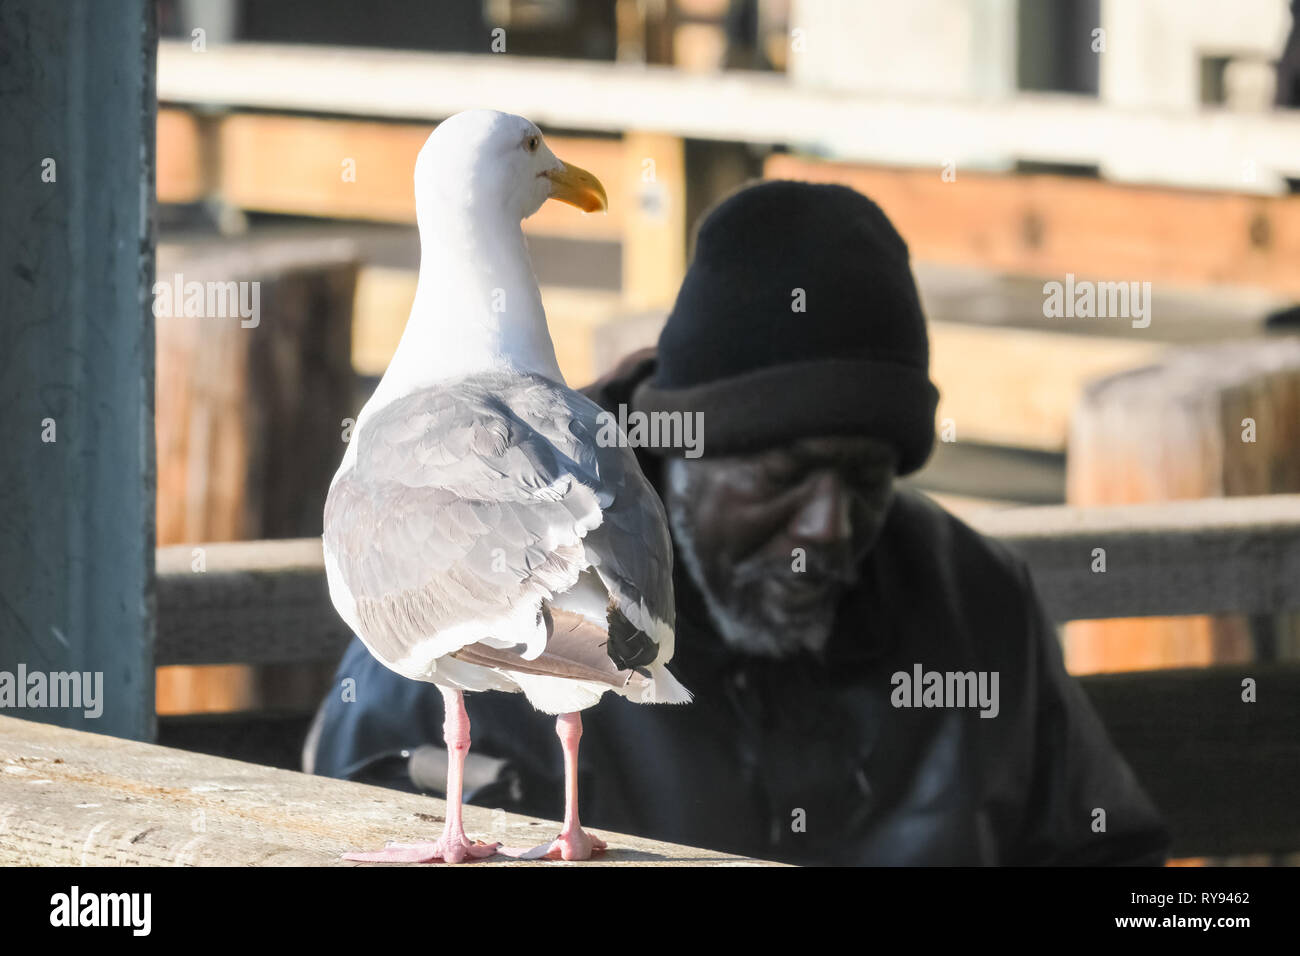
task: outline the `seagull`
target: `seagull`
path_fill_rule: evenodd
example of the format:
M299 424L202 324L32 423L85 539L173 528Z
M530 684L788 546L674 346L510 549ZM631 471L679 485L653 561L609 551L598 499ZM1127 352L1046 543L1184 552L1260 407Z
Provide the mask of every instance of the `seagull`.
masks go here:
M522 692L536 710L553 715L565 759L565 811L561 832L550 844L504 855L585 860L606 845L582 829L578 815L577 758L583 711L611 691L638 703L687 703L692 697L666 667L674 652L672 550L663 506L624 441L609 440L608 415L566 384L557 362L521 224L551 198L590 212L606 209L605 189L591 173L557 159L532 121L503 111L473 110L454 115L436 127L417 156L414 178L421 256L417 293L401 341L380 383L360 412L325 503L323 547L330 596L338 613L378 661L409 679L432 682L444 696L448 771L446 824L440 839L345 855L346 859L385 862L458 862L493 855L500 845L468 840L462 824L462 780L471 731L462 695L468 691Z

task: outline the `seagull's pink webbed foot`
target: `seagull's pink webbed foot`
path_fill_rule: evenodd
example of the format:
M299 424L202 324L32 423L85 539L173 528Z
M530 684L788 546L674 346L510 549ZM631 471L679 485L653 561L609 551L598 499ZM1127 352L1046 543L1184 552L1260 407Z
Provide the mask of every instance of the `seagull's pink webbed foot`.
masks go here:
M552 842L524 850L501 848L502 855L529 860L544 858L554 860L577 861L590 859L593 855L602 853L607 847L604 841L585 832L579 823L577 786L579 742L582 734L582 724L580 714L576 712L557 716L556 729L563 748L565 769L566 793L565 817L561 832Z
M456 863L492 856L501 844L469 840L464 832L462 817L462 792L464 763L470 744L470 726L461 691L440 687L444 698L444 739L448 752L447 814L443 834L437 841L410 843L389 842L383 850L347 852L342 856L345 860L361 862L404 863L430 863L435 862Z
M468 860L485 858L496 853L499 843L488 844L482 841L471 841L462 833L458 837L445 835L436 841L426 841L408 844L391 842L379 851L355 851L344 854L343 859L351 861L393 863L431 863L435 862L458 863Z
M580 827L576 827L571 830L567 829L561 832L550 845L544 856L548 859L556 860L577 861L590 859L593 855L603 853L608 846L604 841L588 833Z
M601 855L607 848L607 844L599 838L588 833L580 827L566 828L552 841L527 849L501 847L498 851L501 855L523 860L537 860L541 859L575 861L589 860L593 855Z
M566 807L562 830L555 840L544 848L543 856L548 859L572 861L587 860L595 853L603 852L607 847L604 841L585 832L579 823L577 789L579 744L582 734L582 723L580 714L576 712L557 716L556 729L561 742L564 755L566 786Z

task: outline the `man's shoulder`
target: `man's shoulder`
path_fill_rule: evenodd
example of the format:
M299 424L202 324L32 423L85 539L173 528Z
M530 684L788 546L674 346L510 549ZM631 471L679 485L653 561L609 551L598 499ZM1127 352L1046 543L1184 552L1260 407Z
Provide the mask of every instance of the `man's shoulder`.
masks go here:
M619 404L629 404L633 392L639 384L653 373L658 355L654 348L644 348L625 355L612 369L595 381L578 390L607 411L616 411Z
M929 548L942 547L973 559L978 558L1019 577L1025 567L1023 558L1002 542L981 533L923 492L908 486L897 486L886 529L894 531L900 541L924 545Z
M1004 543L981 533L924 493L908 486L899 486L880 543L883 553L915 575L924 575L941 592L976 596L978 605L995 606L1009 599L1027 601L1032 595L1031 579L1024 559Z

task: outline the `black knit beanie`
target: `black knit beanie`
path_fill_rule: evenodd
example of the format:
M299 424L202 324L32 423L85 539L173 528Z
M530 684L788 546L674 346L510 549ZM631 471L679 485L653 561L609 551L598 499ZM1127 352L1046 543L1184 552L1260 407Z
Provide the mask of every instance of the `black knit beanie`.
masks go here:
M905 243L877 205L849 187L771 180L739 191L710 211L699 229L694 256L659 341L657 370L633 395L636 411L703 412L705 455L745 454L809 437L852 435L875 437L895 445L900 476L920 469L932 450L938 391L928 378L928 338Z

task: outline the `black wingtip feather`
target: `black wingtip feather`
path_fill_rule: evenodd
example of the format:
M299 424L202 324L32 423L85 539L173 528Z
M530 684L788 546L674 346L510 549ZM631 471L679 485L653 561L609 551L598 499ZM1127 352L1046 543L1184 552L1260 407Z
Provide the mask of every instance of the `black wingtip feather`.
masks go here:
M607 627L609 639L606 649L607 655L620 670L645 667L656 659L658 652L657 646L645 632L636 628L612 601L607 609Z

